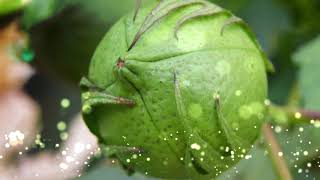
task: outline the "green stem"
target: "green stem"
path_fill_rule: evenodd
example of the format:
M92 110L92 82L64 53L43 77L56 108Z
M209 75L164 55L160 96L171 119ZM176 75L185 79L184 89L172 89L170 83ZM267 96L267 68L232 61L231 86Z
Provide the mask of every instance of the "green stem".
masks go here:
M283 157L283 152L275 136L274 135L272 130L270 124L266 123L265 125L264 123L262 130L267 148L269 153L269 155L274 165L274 168L278 175L280 180L291 180L293 179L289 169L284 158Z

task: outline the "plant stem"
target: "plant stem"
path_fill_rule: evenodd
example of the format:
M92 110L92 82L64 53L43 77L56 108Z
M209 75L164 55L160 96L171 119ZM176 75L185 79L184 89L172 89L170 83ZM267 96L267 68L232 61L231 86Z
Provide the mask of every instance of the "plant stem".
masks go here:
M271 128L270 124L266 123L267 124L264 124L262 129L265 140L265 141L267 148L269 151L270 158L272 159L274 165L274 169L275 169L279 176L279 179L284 180L291 180L293 179L288 167L283 157L283 154L280 146L275 137Z

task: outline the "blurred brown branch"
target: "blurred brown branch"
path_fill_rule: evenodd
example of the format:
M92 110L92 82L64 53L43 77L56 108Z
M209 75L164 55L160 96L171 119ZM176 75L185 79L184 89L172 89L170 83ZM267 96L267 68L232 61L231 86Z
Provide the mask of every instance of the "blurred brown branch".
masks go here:
M85 125L80 115L73 120L69 131L69 138L63 144L59 145L59 150L55 152L41 152L32 156L33 157L23 154L34 144L34 140L39 130L38 124L40 108L21 88L25 82L33 73L32 68L27 64L20 62L15 55L13 51L15 45L25 40L25 35L19 31L18 22L13 22L5 28L0 29L0 122L0 180L10 180L14 179L21 180L41 180L46 179L51 180L68 179L77 177L88 163L91 157L98 151L97 140L89 131Z
M24 34L19 31L17 22L13 22L2 29L0 27L0 85L0 92L3 91L20 88L29 77L33 74L33 70L26 64L19 62L12 51L13 51L15 44L20 43L25 40Z

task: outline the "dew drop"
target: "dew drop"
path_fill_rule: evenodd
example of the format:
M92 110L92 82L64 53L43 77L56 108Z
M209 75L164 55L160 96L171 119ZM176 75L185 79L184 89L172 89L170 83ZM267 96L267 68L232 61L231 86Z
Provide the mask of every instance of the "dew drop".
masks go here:
M71 104L70 100L66 98L63 98L60 103L61 107L67 109L65 108L69 108Z
M61 121L57 123L57 128L59 131L63 131L66 130L67 126L65 122L63 121Z
M241 96L242 95L242 91L241 90L237 90L235 93L236 96Z
M283 152L278 152L278 156L281 157L283 156Z
M192 143L194 144L191 144L191 149L200 150L201 148L202 147L198 144L196 143Z

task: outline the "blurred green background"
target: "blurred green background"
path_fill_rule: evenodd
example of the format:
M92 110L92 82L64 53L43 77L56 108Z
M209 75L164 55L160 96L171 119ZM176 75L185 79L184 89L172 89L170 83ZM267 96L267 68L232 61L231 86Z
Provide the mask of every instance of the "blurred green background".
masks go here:
M86 75L90 59L99 41L117 19L135 7L135 2L130 0L34 0L20 12L22 28L30 34L30 46L35 54L35 60L31 63L37 70L37 74L29 82L25 88L30 95L39 102L42 108L43 130L43 138L49 143L48 149L60 140L58 130L54 128L59 120L67 121L76 113L80 111L80 93L77 85L81 76ZM266 53L276 67L276 73L269 75L269 97L271 101L279 105L297 106L320 112L320 72L318 68L320 64L320 0L210 0L230 10L245 20L253 30ZM320 130L312 125L291 125L276 135L283 148L286 160L295 179L320 179L320 168L318 148L320 147ZM232 169L221 176L219 179L268 180L277 178L271 162L263 146L257 146L251 153L253 157L249 160L244 160L239 163L236 170ZM137 174L131 177L127 177L126 173L116 166L107 165L105 157L95 159L80 179L85 180L116 179L150 179ZM67 110L61 110L60 105L61 98L70 98L72 106ZM303 133L298 130L301 126L305 129ZM309 151L308 156L303 155L303 151ZM295 96L291 96L294 92L298 92ZM295 152L301 152L298 157ZM312 163L311 167L306 165Z

